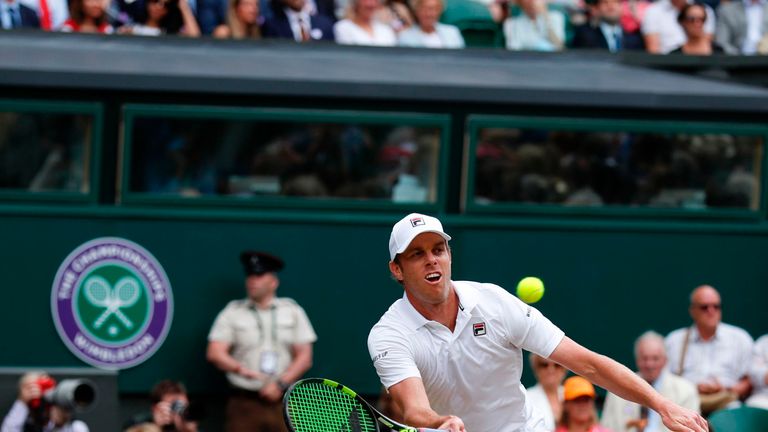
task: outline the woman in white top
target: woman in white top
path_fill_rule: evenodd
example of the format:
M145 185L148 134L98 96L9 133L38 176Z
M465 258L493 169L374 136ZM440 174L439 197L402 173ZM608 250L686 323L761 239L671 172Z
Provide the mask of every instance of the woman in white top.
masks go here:
M562 383L567 373L566 369L560 365L552 361L530 352L529 357L530 364L538 383L534 386L527 389L527 399L544 418L547 430L554 431L557 423L560 419L562 413L563 397L563 387Z
M562 50L564 46L565 30L565 18L559 11L548 11L546 0L518 0L521 12L518 16L507 18L502 26L506 40L507 50L557 51Z
M457 27L451 25L443 24L438 22L444 8L443 0L412 0L412 5L414 9L418 25L408 28L400 33L398 39L399 44L403 46L437 48L464 48L465 44L462 36Z
M352 0L347 18L337 22L334 26L334 30L336 42L340 44L355 45L363 45L392 46L396 45L396 38L394 30L385 24L379 22L374 19L374 15L381 6L381 0Z

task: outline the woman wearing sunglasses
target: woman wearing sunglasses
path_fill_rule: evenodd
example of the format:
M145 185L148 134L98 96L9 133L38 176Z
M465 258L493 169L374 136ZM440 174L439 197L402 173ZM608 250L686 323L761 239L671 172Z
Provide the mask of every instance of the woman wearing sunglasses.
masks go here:
M703 4L697 3L692 3L684 6L678 16L678 22L683 29L687 40L682 46L670 52L672 54L680 54L706 56L716 53L722 53L723 49L718 45L713 42L711 36L706 33L704 27L707 17L707 9Z
M554 362L530 352L529 357L530 364L537 382L536 385L527 389L527 393L529 400L544 418L547 430L554 430L556 425L560 418L562 411L563 389L562 383L567 373L566 369L560 365Z

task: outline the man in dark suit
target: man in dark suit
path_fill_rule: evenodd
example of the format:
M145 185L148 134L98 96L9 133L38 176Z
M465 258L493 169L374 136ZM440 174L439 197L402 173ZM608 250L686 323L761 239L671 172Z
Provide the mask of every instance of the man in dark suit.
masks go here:
M608 50L612 52L618 52L624 50L644 50L644 44L640 32L628 33L621 27L620 20L622 11L621 0L586 0L590 4L591 18L589 22L575 28L572 43L572 48L598 49Z
M262 35L266 38L279 38L292 39L298 42L305 42L313 40L323 40L334 41L333 22L331 18L319 13L311 14L305 0L272 0L272 16L267 19L262 27Z
M40 28L40 21L35 11L28 7L19 3L18 0L2 0L0 3L0 25L2 28L7 30L19 28Z

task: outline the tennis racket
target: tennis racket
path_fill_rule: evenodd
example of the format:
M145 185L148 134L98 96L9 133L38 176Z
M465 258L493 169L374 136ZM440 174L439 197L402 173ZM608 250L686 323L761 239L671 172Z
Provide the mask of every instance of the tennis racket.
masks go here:
M434 429L410 427L396 422L380 413L354 391L337 382L321 378L307 378L294 383L287 391L283 400L284 417L289 430L295 432L382 432L392 430L398 432L447 432Z

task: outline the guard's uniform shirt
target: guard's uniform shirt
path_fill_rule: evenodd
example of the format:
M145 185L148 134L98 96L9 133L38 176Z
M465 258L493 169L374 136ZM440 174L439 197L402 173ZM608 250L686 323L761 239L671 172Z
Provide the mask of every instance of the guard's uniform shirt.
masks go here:
M291 347L296 344L313 343L318 339L303 308L290 298L275 298L268 309L260 309L247 299L236 300L231 302L219 313L209 333L208 340L228 343L231 347L231 355L246 368L264 373L273 377L279 376L291 362ZM231 384L237 388L257 391L265 384L259 380L250 379L234 373L228 373L227 377Z

